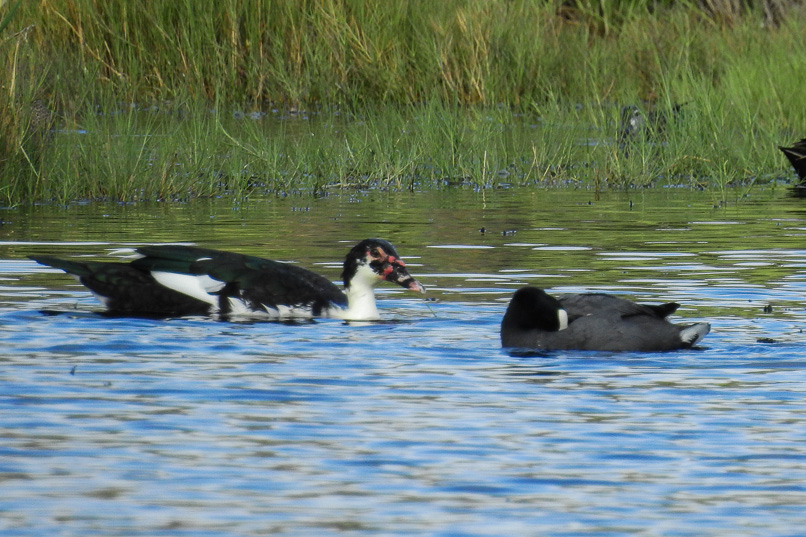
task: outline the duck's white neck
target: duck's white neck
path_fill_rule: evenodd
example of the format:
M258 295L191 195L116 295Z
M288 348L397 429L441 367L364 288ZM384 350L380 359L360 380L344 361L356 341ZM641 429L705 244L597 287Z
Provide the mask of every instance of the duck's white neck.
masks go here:
M380 319L374 295L374 287L378 284L380 280L377 274L366 264L359 264L355 273L350 280L350 285L344 291L347 297L347 308L338 312L332 316L347 320L355 320L359 321L368 320L376 320Z
M333 316L346 320L353 320L357 321L370 320L378 320L380 317L377 307L374 294L374 289L371 287L353 285L345 291L348 303L347 308L339 311Z

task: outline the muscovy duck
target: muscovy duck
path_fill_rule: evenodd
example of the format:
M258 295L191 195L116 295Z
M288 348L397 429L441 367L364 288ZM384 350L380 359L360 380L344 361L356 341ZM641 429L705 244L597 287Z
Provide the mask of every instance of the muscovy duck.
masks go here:
M167 245L145 246L136 249L137 258L128 263L115 263L61 259L47 255L29 256L38 263L60 269L74 276L94 293L112 315L174 316L219 314L223 316L260 313L275 318L333 317L348 320L379 320L373 288L382 280L396 283L407 289L424 293L425 287L412 277L391 243L381 239L366 239L352 248L345 258L342 275L344 292L323 276L295 265L236 253L189 246Z
M667 321L666 317L676 311L680 304L644 305L610 295L593 293L567 295L556 299L537 287L524 287L514 293L501 324L501 339L503 347L548 350L641 351L665 351L692 347L710 331L710 324L703 322L686 325L676 325Z

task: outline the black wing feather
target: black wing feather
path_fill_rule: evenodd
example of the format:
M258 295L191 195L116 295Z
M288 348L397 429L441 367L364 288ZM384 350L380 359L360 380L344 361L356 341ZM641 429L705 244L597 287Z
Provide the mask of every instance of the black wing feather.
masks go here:
M664 318L676 311L680 304L675 303L667 303L659 305L644 305L611 295L599 293L586 293L559 297L560 303L567 313L570 322L578 318L595 314L601 314L604 310L618 313L622 318L631 316L642 315L659 318Z
M60 269L77 277L81 283L98 295L107 298L107 309L110 314L129 314L161 316L205 315L210 313L210 304L167 288L159 284L150 274L135 267L130 264L67 260L45 255L29 257L38 263Z
M145 257L134 262L137 266L150 271L154 270L196 275L206 275L225 284L219 292L222 314L228 311L228 302L223 298L232 297L244 300L252 310L262 310L264 306L275 307L280 305L297 306L311 306L314 315L320 315L322 310L331 305L347 306L347 299L343 292L328 279L316 273L298 266L253 256L202 248L183 246L151 246L137 249Z

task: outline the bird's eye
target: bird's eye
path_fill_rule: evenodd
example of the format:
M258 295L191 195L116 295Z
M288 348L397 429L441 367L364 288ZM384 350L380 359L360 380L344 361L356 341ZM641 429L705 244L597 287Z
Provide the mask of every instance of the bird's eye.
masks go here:
M375 258L380 257L380 253L379 253L378 249L374 248L370 251L371 256Z

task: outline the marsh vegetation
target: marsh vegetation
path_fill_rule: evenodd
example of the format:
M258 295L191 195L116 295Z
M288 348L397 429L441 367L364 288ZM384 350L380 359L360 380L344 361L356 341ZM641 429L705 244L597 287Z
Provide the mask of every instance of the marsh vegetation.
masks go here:
M45 201L158 199L181 200L207 196L302 192L318 195L341 188L433 189L456 185L484 188L511 185L569 185L603 189L661 185L713 187L794 179L793 171L775 147L803 137L806 112L800 102L800 81L806 77L806 57L790 52L806 48L803 10L786 2L679 2L493 1L368 3L349 0L181 2L63 0L11 1L0 4L0 59L7 74L0 89L0 205ZM660 117L624 139L623 107L633 105L644 118Z

